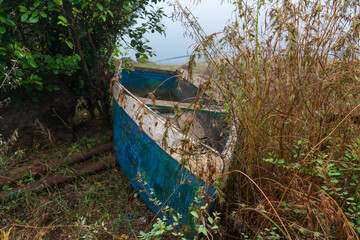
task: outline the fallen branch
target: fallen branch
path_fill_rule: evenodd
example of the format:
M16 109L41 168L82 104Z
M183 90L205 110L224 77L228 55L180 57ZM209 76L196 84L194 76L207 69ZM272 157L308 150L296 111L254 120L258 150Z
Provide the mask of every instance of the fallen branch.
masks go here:
M86 150L82 152L71 154L68 159L65 159L64 164L72 164L80 162L90 158L95 155L97 155L101 153L109 150L113 147L113 143L111 142L104 144L99 146L92 149Z
M26 175L34 177L45 175L49 171L58 167L64 164L69 165L81 162L92 157L93 156L109 150L112 148L113 145L112 142L107 143L88 150L70 155L69 157L62 161L58 163L53 164L45 163L37 163L31 166L27 166L24 168L19 168L15 169L8 174L8 176L0 176L0 187L1 189L4 185L8 185L16 181L19 177L21 178Z
M8 191L0 192L0 201L5 201L21 195L26 191L41 190L45 188L46 186L51 187L65 183L73 180L80 176L81 176L97 172L105 169L112 164L108 162L96 162L88 161L81 164L77 167L69 170L64 173L60 173L55 175L48 176L42 179L28 184L27 186L14 188Z

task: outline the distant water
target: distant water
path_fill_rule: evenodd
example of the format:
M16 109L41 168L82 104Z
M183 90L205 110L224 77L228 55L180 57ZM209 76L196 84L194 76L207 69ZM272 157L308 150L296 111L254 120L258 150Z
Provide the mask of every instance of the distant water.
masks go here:
M182 57L191 54L195 45L195 41L193 39L184 36L185 29L180 22L175 22L170 18L164 18L163 22L166 27L166 37L157 33L151 34L147 34L146 36L149 41L149 46L153 48L157 56L150 59L152 61L167 64L179 64L187 62L188 57ZM180 0L184 7L188 7L197 18L206 34L222 31L224 27L231 17L234 6L230 3L226 1L216 0L204 0L199 4L193 4L194 0ZM167 4L169 3L161 3L156 7L162 7L164 10L166 15L171 16L174 9ZM130 50L130 55L134 60L134 52Z

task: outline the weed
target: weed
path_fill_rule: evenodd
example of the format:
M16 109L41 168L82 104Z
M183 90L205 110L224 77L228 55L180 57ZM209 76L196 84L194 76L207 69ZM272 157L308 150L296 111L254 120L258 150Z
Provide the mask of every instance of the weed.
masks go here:
M220 214L216 212L209 214L209 205L206 203L205 190L200 187L196 195L195 200L189 211L192 217L190 224L184 225L181 214L180 214L154 197L154 191L148 192L146 186L146 182L142 180L141 176L138 172L138 180L144 189L140 190L145 193L149 200L154 203L159 210L158 215L163 216L157 219L150 232L140 232L141 239L161 239L166 236L174 236L178 239L200 239L204 236L208 239L214 239L214 235L219 236L219 231L218 233L219 226L217 225L220 219Z
M251 239L276 239L285 237L289 239L328 238L356 238L360 231L358 218L359 192L359 154L358 134L359 114L359 35L358 12L360 2L355 0L287 1L239 1L234 1L234 19L225 27L223 32L210 35L206 35L194 16L186 8L178 7L177 12L197 43L191 59L205 58L213 70L210 78L213 86L217 88L228 108L228 120L236 125L238 142L233 165L233 170L241 175L230 174L227 187L224 191L226 203L220 206L224 213L223 221L228 237L240 236ZM189 72L192 66L190 61Z
M12 227L11 227L6 231L1 229L1 240L8 240L12 229Z
M93 148L97 145L102 142L105 142L107 138L108 137L104 136L100 139L94 138L88 138L84 137L82 138L77 142L71 143L70 151L69 154L80 152L84 150L88 150Z

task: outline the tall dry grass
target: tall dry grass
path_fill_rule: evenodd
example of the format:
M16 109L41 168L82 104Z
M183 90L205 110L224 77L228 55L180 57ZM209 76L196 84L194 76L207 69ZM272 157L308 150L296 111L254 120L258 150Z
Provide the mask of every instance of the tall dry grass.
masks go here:
M360 170L359 165L360 141L355 142L359 135L360 113L359 51L360 3L356 0L300 0L296 1L282 0L243 1L238 0L234 2L234 16L232 22L220 33L206 35L192 14L178 3L177 14L198 43L190 62L194 61L199 57L204 57L210 63L212 84L220 88L228 108L229 120L236 124L238 143L232 170L225 191L225 202L220 206L224 228L223 236L232 239L240 238L261 239L355 239L360 233Z

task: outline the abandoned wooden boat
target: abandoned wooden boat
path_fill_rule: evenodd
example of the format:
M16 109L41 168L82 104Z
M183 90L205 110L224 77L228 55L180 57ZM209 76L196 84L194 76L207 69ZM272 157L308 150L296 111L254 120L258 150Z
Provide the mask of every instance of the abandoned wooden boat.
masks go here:
M134 71L123 70L112 79L112 85L114 120L114 145L117 159L125 174L141 197L154 212L161 214L159 210L167 206L181 214L183 223L191 224L191 217L188 213L201 189L209 200L214 197L215 191L211 184L223 173L227 171L229 166L232 155L234 139L229 127L225 123L225 115L222 107L218 106L203 93L201 88L178 76L178 72L162 71L138 68ZM196 81L198 85L202 81Z

